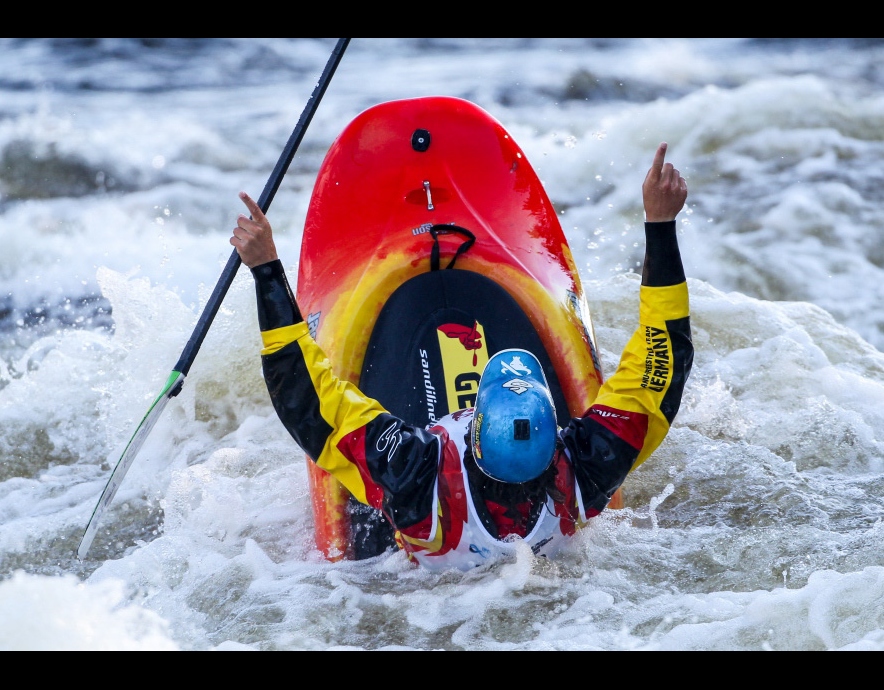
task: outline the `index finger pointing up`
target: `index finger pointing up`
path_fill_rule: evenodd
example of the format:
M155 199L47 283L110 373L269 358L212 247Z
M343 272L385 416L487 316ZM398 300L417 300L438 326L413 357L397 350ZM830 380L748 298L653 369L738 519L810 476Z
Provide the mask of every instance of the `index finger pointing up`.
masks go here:
M664 164L665 156L668 146L667 142L662 142L658 147L655 154L652 168L658 176L661 172Z
M245 204L250 212L252 220L260 223L264 221L265 217L263 212L255 201L245 192L240 192L239 196Z

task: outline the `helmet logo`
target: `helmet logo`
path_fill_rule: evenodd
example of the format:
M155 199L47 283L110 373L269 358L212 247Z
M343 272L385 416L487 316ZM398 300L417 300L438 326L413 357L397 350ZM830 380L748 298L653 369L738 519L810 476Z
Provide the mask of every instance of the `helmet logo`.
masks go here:
M530 383L518 378L516 379L512 379L502 384L503 387L519 395L520 395L529 389L535 387Z
M509 363L501 362L501 373L504 374L509 373L518 376L524 376L532 373L530 368L521 362L520 356L513 356Z
M471 424L472 430L472 441L474 457L481 460L482 458L480 435L482 427L484 415L481 413L475 416Z

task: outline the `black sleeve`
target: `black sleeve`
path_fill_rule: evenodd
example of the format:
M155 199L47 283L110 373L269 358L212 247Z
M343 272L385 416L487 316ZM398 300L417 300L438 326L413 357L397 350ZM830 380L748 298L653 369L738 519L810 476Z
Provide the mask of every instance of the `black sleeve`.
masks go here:
M632 468L639 451L625 441L590 417L571 419L567 428L563 430L561 437L571 457L577 483L580 488L585 510L603 511Z
M251 269L255 282L257 297L257 309L260 331L266 331L296 324L303 320L292 291L290 287L281 261L279 259L257 266Z
M679 284L686 280L676 234L676 221L663 222L645 222L645 228L646 248L642 276L642 285L653 287L662 287Z

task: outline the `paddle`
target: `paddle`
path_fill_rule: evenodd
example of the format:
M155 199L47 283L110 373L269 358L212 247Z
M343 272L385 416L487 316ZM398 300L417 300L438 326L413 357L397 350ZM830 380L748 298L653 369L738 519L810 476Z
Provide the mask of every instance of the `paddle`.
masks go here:
M101 495L83 534L77 552L78 558L83 560L96 534L100 518L113 499L134 459L170 399L178 394L221 304L235 277L241 262L238 252L234 249L199 319L195 329L161 391L144 416L117 463ZM258 200L258 206L266 213L296 152L350 40L342 37L337 43L306 106Z

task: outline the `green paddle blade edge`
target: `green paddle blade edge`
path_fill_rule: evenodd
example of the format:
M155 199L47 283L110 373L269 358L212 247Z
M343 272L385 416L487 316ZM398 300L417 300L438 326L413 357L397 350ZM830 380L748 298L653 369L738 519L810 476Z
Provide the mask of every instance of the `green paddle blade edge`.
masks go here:
M120 457L99 499L79 544L77 554L80 560L84 559L95 537L101 517L113 499L131 465L144 442L156 423L169 400L180 392L185 376L182 372L172 370L162 390L144 416Z

